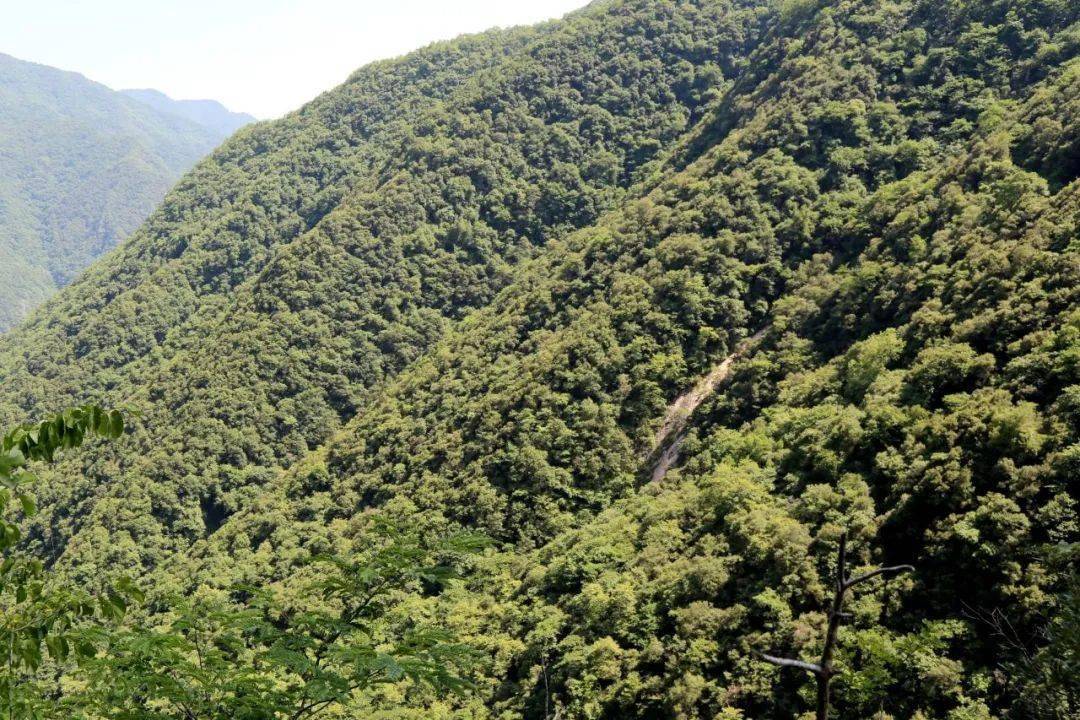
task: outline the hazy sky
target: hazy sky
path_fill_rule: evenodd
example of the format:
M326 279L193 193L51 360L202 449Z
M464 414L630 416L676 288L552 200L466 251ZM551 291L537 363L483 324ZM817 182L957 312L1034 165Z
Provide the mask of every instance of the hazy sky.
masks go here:
M236 110L267 118L279 116L345 80L353 70L370 61L399 55L428 43L494 27L540 22L585 5L587 0L0 0L3 10L0 25L0 52L79 73L116 89L154 87L178 99L213 98Z

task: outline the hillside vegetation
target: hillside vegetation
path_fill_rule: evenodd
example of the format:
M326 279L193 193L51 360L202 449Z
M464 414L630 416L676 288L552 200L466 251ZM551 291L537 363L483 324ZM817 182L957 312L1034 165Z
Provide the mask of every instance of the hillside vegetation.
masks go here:
M482 654L471 691L447 697L418 685L375 685L336 705L342 717L709 718L800 717L813 700L805 678L760 661L755 651L812 659L821 649L836 546L846 530L856 567L910 562L916 572L859 591L840 637L835 718L1075 718L1080 414L1080 12L1071 0L844 0L805 2L605 0L552 24L461 39L367 68L290 117L244 131L186 177L144 227L20 330L0 340L0 408L12 421L85 400L142 411L134 429L106 450L46 472L27 545L68 580L90 586L120 571L142 575L152 597L181 593L241 602L233 586L269 588L278 598L303 597L311 556L367 553L379 521L439 535L477 529L493 541L466 576L432 591L421 583L399 588L394 612L444 626ZM654 479L657 436L673 403L739 349L722 381L686 421L677 464Z
M184 179L129 242L91 269L43 314L3 342L0 399L14 418L46 406L59 408L86 398L115 398L144 412L143 421L114 460L99 459L76 479L63 467L40 516L42 540L51 550L95 555L70 563L93 576L100 563L152 565L206 535L265 483L267 469L288 464L315 448L364 405L368 393L421 354L451 322L490 301L521 262L564 233L591 223L622 200L634 178L647 172L661 147L676 140L710 96L710 87L764 21L760 11L705 4L658 15L650 8L599 9L541 29L484 35L430 48L399 61L360 70L350 82L283 120L245 130ZM91 540L105 530L110 542Z
M100 255L109 250L143 222L174 182L228 134L171 114L158 112L78 75L0 55L0 298L0 331L8 330Z

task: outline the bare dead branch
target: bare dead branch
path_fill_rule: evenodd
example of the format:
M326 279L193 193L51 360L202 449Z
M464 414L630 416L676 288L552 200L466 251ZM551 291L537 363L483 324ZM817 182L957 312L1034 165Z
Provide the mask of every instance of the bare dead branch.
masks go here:
M778 657L759 652L754 653L760 658L772 664L782 667L789 667L801 669L815 674L819 674L824 671L820 665L799 660Z
M915 568L910 565L898 565L896 566L882 567L847 580L844 583L844 588L849 589L858 584L880 575L888 575L899 574L907 572L914 572Z

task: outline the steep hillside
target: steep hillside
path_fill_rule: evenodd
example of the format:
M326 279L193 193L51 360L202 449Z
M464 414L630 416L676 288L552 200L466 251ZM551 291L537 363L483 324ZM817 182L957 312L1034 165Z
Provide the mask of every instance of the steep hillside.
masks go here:
M310 555L360 544L372 516L394 516L416 528L479 528L496 541L474 577L442 596L402 597L410 617L440 619L486 655L474 690L461 699L402 694L393 686L355 698L341 717L376 717L374 699L391 700L394 718L796 718L809 707L806 680L756 659L755 650L809 658L819 651L838 538L849 530L855 563L912 562L915 573L859 593L841 637L834 718L1075 717L1075 661L1043 649L1075 594L1080 358L1080 9L1070 0L753 2L610 0L543 27L466 38L368 68L287 119L245 130L187 177L131 241L58 296L33 322L0 342L0 403L9 418L84 399L143 410L136 430L85 467L68 462L46 477L42 516L29 541L69 577L91 583L118 571L143 571L151 594L269 583L285 598ZM654 478L659 436L693 387L703 389L683 427L677 460Z
M1080 429L1073 416L1080 295L1080 166L1077 162L1078 12L1063 5L886 5L847 1L819 11L790 15L749 59L756 72L742 77L677 149L640 198L547 250L486 308L470 316L395 380L340 433L194 550L157 573L162 587L287 579L294 560L347 543L372 507L430 523L434 517L483 529L508 544L480 580L431 613L448 618L493 656L488 684L473 705L519 717L790 717L801 711L803 682L753 658L755 649L809 657L819 646L834 549L844 527L855 533L859 562L913 562L915 576L873 589L858 604L841 653L847 673L837 692L840 717L1068 717L1076 708L1076 687L1042 661L1037 638L1065 601L1079 533L1075 461ZM691 421L680 467L651 483L653 439L672 401L724 359L739 340L761 330L765 335Z
M279 122L257 125L227 143L183 180L144 227L117 252L98 264L0 348L0 403L11 417L89 396L111 404L131 404L145 413L139 428L112 460L100 460L82 473L62 466L48 489L38 533L50 553L66 552L68 564L91 577L101 565L151 564L213 531L224 517L254 497L271 467L288 464L319 444L360 408L366 393L420 354L455 319L491 300L519 262L564 232L590 224L624 197L628 186L651 171L651 161L700 117L704 105L740 70L767 16L760 7L712 2L661 7L637 3L601 3L560 23L445 42L404 58L363 68L347 83Z
M174 115L159 113L78 75L0 55L0 269L0 331L10 328L91 262L140 225L176 180L225 136Z
M256 118L246 113L230 111L219 102L212 100L176 100L157 90L151 89L127 89L120 92L164 114L179 116L211 130L223 138L227 137L243 126L255 122Z

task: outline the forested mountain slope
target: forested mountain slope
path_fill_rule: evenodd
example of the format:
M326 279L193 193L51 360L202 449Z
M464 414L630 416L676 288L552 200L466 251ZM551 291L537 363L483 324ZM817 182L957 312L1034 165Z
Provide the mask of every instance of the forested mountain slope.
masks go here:
M91 577L101 561L150 564L202 537L261 487L268 468L289 463L320 443L360 406L365 392L418 356L452 319L491 299L519 261L565 231L586 225L617 203L662 147L677 139L729 76L738 73L767 15L759 7L708 3L656 8L647 4L601 4L558 24L436 45L399 61L376 64L283 121L254 127L227 143L179 184L147 224L123 247L89 272L0 350L3 396L11 415L89 395L114 404L130 403L145 413L139 429L113 460L101 460L73 484L74 469L61 467L41 517L44 543Z
M0 55L0 330L8 329L95 259L141 224L175 181L224 137L216 131L173 115L160 113L76 74Z
M487 655L475 690L463 700L381 693L401 706L393 717L751 718L796 716L807 708L806 683L754 658L755 650L809 658L818 650L838 535L849 529L856 563L912 562L916 573L860 593L841 641L836 718L1068 717L1075 708L1075 673L1042 649L1075 576L1080 366L1080 127L1080 9L1067 0L1001 1L599 2L557 24L460 40L368 68L292 117L245 131L188 176L135 237L0 346L1 401L11 417L84 397L143 409L138 429L97 461L51 474L33 541L75 579L148 567L151 592L271 582L286 598L300 560L356 542L373 514L399 516L418 528L477 527L497 541L476 577L444 596L403 599L411 615L442 619ZM671 403L751 335L764 333L691 419L679 466L650 483L652 441ZM372 717L362 696L344 717Z
M158 574L165 587L193 576L212 583L288 578L294 560L347 543L363 510L376 507L423 522L465 523L509 543L484 578L432 613L450 618L492 655L490 682L476 704L516 717L742 717L784 717L798 713L800 682L753 658L754 649L809 656L818 646L834 548L844 527L855 532L860 562L914 562L916 575L878 588L859 602L841 660L850 673L837 693L841 717L926 717L1067 716L1076 706L1076 684L1041 662L1037 639L1065 601L1078 533L1075 475L1078 429L1070 409L1077 381L1077 314L1080 289L1076 10L1062 5L886 5L850 2L786 18L787 24L749 57L754 76L745 75L689 135L642 197L547 250L486 308L467 318L358 414L348 427L208 540ZM669 402L750 333L767 332L710 405L695 416L682 467L658 484L648 484L651 440Z

